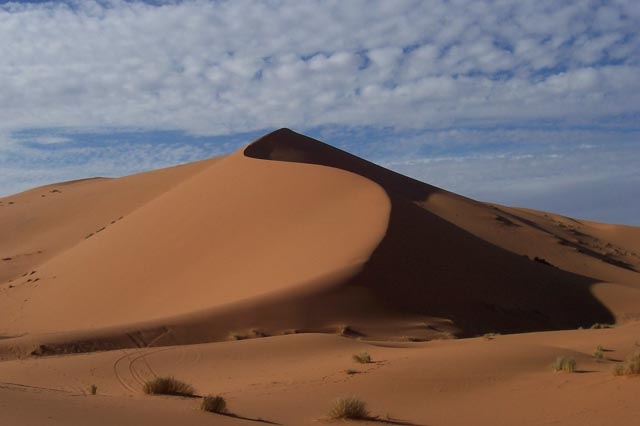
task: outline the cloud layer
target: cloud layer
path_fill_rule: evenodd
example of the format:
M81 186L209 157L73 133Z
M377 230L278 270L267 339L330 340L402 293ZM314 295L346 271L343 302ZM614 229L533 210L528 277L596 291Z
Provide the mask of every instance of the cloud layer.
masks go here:
M514 3L471 1L288 1L266 2L239 0L228 2L191 1L154 5L137 2L8 3L0 8L0 80L0 113L4 130L29 127L115 127L181 129L197 134L218 135L280 126L307 127L330 124L392 126L396 128L448 127L458 125L493 125L540 120L585 123L614 115L640 113L639 8L636 1L527 1Z
M640 141L640 8L637 0L499 1L482 0L218 1L74 1L2 3L0 7L0 191L5 194L50 181L96 175L120 175L227 152L267 130L285 126L311 134L353 152L454 191L497 201L551 209L562 206L563 194L573 191L588 200L587 188L626 187L638 177L633 172ZM553 177L569 185L558 195L541 196ZM625 211L640 211L640 202L627 195Z
M445 152L381 162L384 166L427 182L479 200L551 211L573 217L609 222L631 224L640 226L640 188L640 152L638 145L640 134L618 134L614 144L585 143L584 132L533 132L544 137L549 145L538 147L502 144L499 149L481 148L467 153ZM502 136L498 133L481 134L466 132L463 137L480 142L485 138L498 139Z

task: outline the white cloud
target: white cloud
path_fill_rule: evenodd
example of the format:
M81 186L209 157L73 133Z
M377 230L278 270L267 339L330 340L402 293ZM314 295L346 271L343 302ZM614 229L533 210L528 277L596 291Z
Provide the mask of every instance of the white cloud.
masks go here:
M71 141L71 139L67 137L53 136L45 136L41 135L34 138L33 137L33 142L43 145L48 145L59 144L69 142Z
M597 118L619 112L640 112L637 27L640 23L634 2L610 2L597 7L587 2L519 2L511 4L471 1L453 2L435 1L263 2L242 0L230 2L186 1L155 6L139 2L120 1L29 4L11 4L0 7L0 80L0 112L4 131L28 128L105 126L180 129L197 134L222 134L260 129L280 123L299 128L322 124L371 125L414 128L448 126L452 119L463 124L491 118L491 124L499 125L518 120ZM601 62L609 57L619 61L606 73ZM497 72L513 73L507 78L494 78ZM542 69L557 69L562 71L538 75Z
M45 184L95 176L114 177L195 161L205 158L223 154L239 147L240 143L232 143L231 147L224 143L216 144L209 142L182 141L179 135L174 136L176 140L169 143L159 140L153 141L153 136L160 138L161 134L147 135L144 141L134 143L128 138L135 139L135 133L122 138L111 134L107 142L95 142L101 135L93 135L93 141L90 135L48 136L37 135L21 135L24 140L30 142L16 151L9 151L9 155L0 155L0 197ZM77 139L87 141L80 144Z
M217 152L187 142L170 147L148 144L125 148L120 145L78 148L78 138L67 139L70 133L134 129L139 131L180 130L192 135L229 135L284 126L304 131L320 128L338 138L351 136L352 129L366 129L367 137L343 146L382 161L402 161L403 155L419 158L426 147L467 147L437 159L439 165L455 172L455 165L466 151L482 145L564 146L569 138L573 147L581 143L598 147L628 138L618 131L628 131L636 145L640 104L640 9L636 0L596 1L533 0L506 2L471 0L283 1L170 1L164 2L71 0L66 2L0 4L0 175L5 189L94 174L123 174L194 159ZM540 153L516 153L501 159L496 148L486 161L502 165L514 180L526 178L525 160ZM462 174L460 178L471 183L456 186L469 193L494 179L487 168L477 167L477 175ZM413 176L432 179L421 170L427 163L411 165ZM574 161L568 175L577 176L587 171ZM19 136L34 130L41 130L30 139ZM612 176L599 176L600 181L612 182ZM383 137L390 128L396 138ZM556 159L544 157L547 167ZM520 185L532 194L536 188ZM628 160L632 156L613 150Z
M640 132L609 132L529 130L498 130L494 131L446 131L417 135L414 141L403 145L406 156L380 162L386 167L451 191L484 201L539 209L592 220L640 225L640 218L637 213L640 208L640 170L637 166L640 162ZM418 139L431 138L431 148L425 152ZM539 146L528 144L529 140L540 140ZM463 153L454 147L462 145ZM488 147L491 143L499 147Z

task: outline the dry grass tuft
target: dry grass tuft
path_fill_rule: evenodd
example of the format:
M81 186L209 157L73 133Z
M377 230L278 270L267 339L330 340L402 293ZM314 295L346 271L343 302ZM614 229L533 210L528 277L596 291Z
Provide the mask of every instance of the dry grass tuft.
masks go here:
M595 323L589 328L594 329L606 329L615 327L611 324L599 323Z
M557 372L559 371L570 372L574 372L576 367L576 363L575 359L566 357L557 357L552 366L553 370Z
M365 402L355 397L343 397L334 400L330 409L329 414L329 419L366 419L370 417Z
M604 352L604 348L602 345L598 345L596 349L593 354L593 355L597 362L602 361L605 359Z
M232 341L243 340L247 339L247 336L234 332L230 332L228 336L227 335L227 340Z
M224 398L220 396L207 395L203 399L199 408L203 411L211 412L215 413L222 414L227 412L226 406L226 402Z
M154 379L148 381L144 384L143 389L144 393L149 394L159 394L185 396L192 396L195 391L191 385L169 376L170 377L157 377Z
M640 374L640 352L635 352L627 357L624 362L615 366L613 372L614 376L632 376Z
M348 325L346 324L342 324L337 327L336 332L338 335L343 336L349 336L355 334L354 330Z
M367 352L360 352L362 353L354 354L352 357L353 360L359 363L364 364L370 363L372 362L371 357Z
M259 338L266 337L270 336L267 333L262 331L254 328L250 330L250 333L253 338L254 337Z

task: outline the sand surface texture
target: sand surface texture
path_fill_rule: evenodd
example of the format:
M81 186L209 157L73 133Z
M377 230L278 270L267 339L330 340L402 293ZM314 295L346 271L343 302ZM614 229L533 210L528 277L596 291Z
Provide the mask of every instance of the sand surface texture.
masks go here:
M632 424L640 413L637 400L640 378L613 376L612 369L640 347L640 228L601 224L548 213L475 201L405 177L287 129L280 129L227 156L116 179L97 178L50 185L0 199L0 425L163 424L325 424L332 399L353 394L368 402L371 424L458 425L483 424ZM141 389L147 380L170 374L195 386L196 398L145 395ZM199 412L200 396L211 393L225 396L230 415ZM576 373L554 373L549 365L560 355L576 360ZM357 364L351 357L363 351L372 355L371 363ZM590 329L595 324L616 324L610 328ZM97 385L97 395L90 395L89 386Z

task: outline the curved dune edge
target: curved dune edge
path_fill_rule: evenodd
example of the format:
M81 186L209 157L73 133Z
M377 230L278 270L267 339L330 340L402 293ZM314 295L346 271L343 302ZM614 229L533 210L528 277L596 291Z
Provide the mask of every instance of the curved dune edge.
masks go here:
M105 305L89 304L72 312L73 317L53 318L44 327L37 320L4 333L10 337L27 331L31 335L0 340L0 351L6 356L76 352L137 346L161 346L314 331L396 340L424 340L473 335L489 332L516 332L573 328L618 320L615 300L599 287L595 298L591 286L613 276L611 265L593 267L595 278L570 272L585 256L574 258L555 248L547 233L541 233L538 220L461 197L390 171L285 128L254 141L247 148L202 169L131 213L123 222L38 269L50 274L61 272L75 289L87 279L87 264L103 284L116 282L120 292L140 300L140 290L159 285L161 289L146 306L117 303L116 310L105 311L104 306L114 306L113 294L91 295ZM238 209L237 205L266 207L271 222L248 228L227 226L225 220L249 223L256 217L251 208ZM177 246L157 259L135 257L140 253L148 253L150 237L154 247ZM94 260L107 258L114 250L127 275ZM35 307L44 309L45 303L61 289L51 286L37 295ZM176 281L189 283L190 296L186 302L170 289ZM312 227L314 255L300 249L305 238L299 235ZM561 269L531 261L540 252L556 266L567 258L571 261ZM277 192L277 202L254 186L267 184ZM206 237L213 234L229 245L212 249ZM285 214L293 209L306 208L302 223ZM147 243L147 251L131 245L127 237L134 235ZM298 259L299 268L289 268L281 262L283 254ZM308 214L310 206L331 210L331 214ZM328 216L340 221L342 233L326 223ZM214 277L227 284L221 287L202 284ZM213 192L226 204L211 203L205 195ZM515 243L524 239L536 249L532 253ZM151 274L142 266L151 262L162 266ZM226 270L217 266L219 259L234 260ZM259 272L251 271L247 260L257 260ZM77 317L88 318L80 331L77 327ZM206 219L224 217L221 227ZM79 305L72 300L65 306L72 310ZM290 241L287 249L281 248L282 240ZM185 222L176 224L176 212ZM338 235L340 239L330 242L325 239ZM264 247L278 247L278 251L268 251ZM203 294L216 298L213 304ZM68 283L64 291L75 290Z

